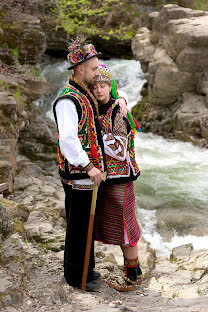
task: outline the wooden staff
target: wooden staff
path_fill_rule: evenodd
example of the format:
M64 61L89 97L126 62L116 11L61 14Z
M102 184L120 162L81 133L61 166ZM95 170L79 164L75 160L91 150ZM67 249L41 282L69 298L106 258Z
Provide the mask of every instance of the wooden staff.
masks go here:
M92 197L90 214L89 221L88 232L86 248L84 265L82 281L82 289L81 287L82 292L84 292L86 288L86 283L88 271L89 261L91 247L93 228L94 222L94 218L96 206L97 194L98 190L98 186L95 186L94 184L93 189ZM103 181L107 180L106 179L106 171L102 176Z

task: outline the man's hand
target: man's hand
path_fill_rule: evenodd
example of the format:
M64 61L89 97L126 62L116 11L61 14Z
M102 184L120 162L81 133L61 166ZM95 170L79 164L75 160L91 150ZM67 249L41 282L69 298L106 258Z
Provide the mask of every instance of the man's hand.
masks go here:
M127 115L127 109L126 102L124 98L120 98L116 100L115 103L115 104L119 104L120 108L120 116L122 117L126 117Z
M94 183L95 186L99 186L103 178L102 173L100 170L95 167L92 168L92 169L88 171L88 174L90 178Z

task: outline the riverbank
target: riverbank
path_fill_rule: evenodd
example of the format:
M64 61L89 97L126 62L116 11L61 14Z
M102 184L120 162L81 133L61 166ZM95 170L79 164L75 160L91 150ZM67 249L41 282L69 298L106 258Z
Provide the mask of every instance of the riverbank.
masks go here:
M175 248L169 260L164 257L156 257L155 253L143 239L139 244L139 250L140 260L145 279L142 285L137 287L133 293L120 293L108 287L105 280L115 274L122 274L123 257L118 246L110 246L97 243L95 248L96 262L96 269L101 273L100 284L100 291L82 294L80 290L74 289L66 284L63 278L63 253L65 228L64 213L64 194L60 181L57 176L56 169L51 171L51 176L47 175L38 165L19 155L17 159L17 170L18 174L15 181L13 193L5 198L0 202L1 214L1 263L0 272L1 278L0 301L3 311L12 312L19 311L71 311L75 312L86 311L96 312L101 311L109 312L126 311L138 311L138 304L141 311L174 311L187 312L194 311L207 312L208 276L207 272L208 250L193 251L191 245Z

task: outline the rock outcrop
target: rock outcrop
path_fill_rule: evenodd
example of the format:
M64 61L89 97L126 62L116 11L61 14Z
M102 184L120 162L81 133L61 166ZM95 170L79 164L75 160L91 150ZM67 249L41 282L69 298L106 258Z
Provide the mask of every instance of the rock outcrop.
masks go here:
M14 178L16 173L16 159L18 152L17 142L21 148L21 146L18 142L20 131L22 129L26 126L25 132L25 141L27 141L26 136L27 128L29 124L29 119L32 119L34 124L37 118L40 118L40 114L33 114L32 118L29 115L33 106L32 101L39 98L49 91L49 86L45 81L32 77L28 77L27 74L33 75L31 71L23 73L12 70L8 66L7 71L1 70L0 75L0 129L0 183L7 183L9 192L12 192ZM48 139L48 145L50 145L50 150L51 154L50 158L55 158L52 156L54 148L51 148L51 144L55 146L55 133L53 143ZM30 139L30 148L35 149L35 145L31 145L33 143ZM39 134L39 143L41 140L44 135L44 130L41 137ZM37 133L37 129L41 129L39 124L36 130L32 130ZM47 122L47 118L44 118L45 126ZM39 108L34 108L33 111L36 110ZM50 123L54 125L51 120ZM47 126L45 130L47 133ZM55 126L54 128L54 134L55 132Z
M194 10L186 8L182 8L177 5L167 5L159 12L154 12L149 15L148 28L140 28L132 43L132 48L135 58L140 61L148 83L148 87L142 101L132 110L137 119L140 119L144 130L163 135L166 137L173 137L185 141L190 141L195 144L208 147L208 38L208 12Z
M1 283L0 290L0 307L3 311L12 312L19 311L23 312L30 311L66 311L117 312L128 311L137 312L139 303L139 309L148 312L170 311L183 312L197 311L202 312L207 312L208 277L207 264L208 250L194 250L191 244L178 247L173 249L170 258L156 257L155 253L143 239L139 243L139 250L140 262L144 276L143 284L136 287L135 291L128 293L128 301L125 293L120 293L107 286L106 280L115 276L121 276L123 268L123 256L119 246L108 245L97 242L95 246L96 268L101 274L99 281L100 287L99 292L84 293L67 285L63 277L63 252L65 228L64 211L64 192L59 179L55 177L55 173L49 177L36 165L23 156L17 156L17 169L18 173L13 192L9 197L0 200L0 229L2 233L0 240L0 259L1 263L0 270Z
M28 63L35 64L40 61L41 55L45 52L46 48L46 38L45 34L42 29L40 24L40 20L36 17L32 15L16 12L13 10L10 11L8 10L5 11L0 9L0 14L1 18L0 22L0 26L4 34L0 37L1 47L8 48L12 51L14 56L23 64Z

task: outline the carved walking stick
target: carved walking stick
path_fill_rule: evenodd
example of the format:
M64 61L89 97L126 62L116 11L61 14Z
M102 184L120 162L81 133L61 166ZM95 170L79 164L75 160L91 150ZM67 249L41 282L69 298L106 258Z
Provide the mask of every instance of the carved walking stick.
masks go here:
M94 184L93 189L92 198L90 214L89 221L88 232L86 248L84 265L82 281L82 289L81 287L82 292L84 292L86 287L86 282L87 278L89 261L91 247L93 228L94 222L94 218L96 206L97 194L98 190L98 186L95 186ZM106 172L104 172L103 175L103 181L107 180L106 179Z

